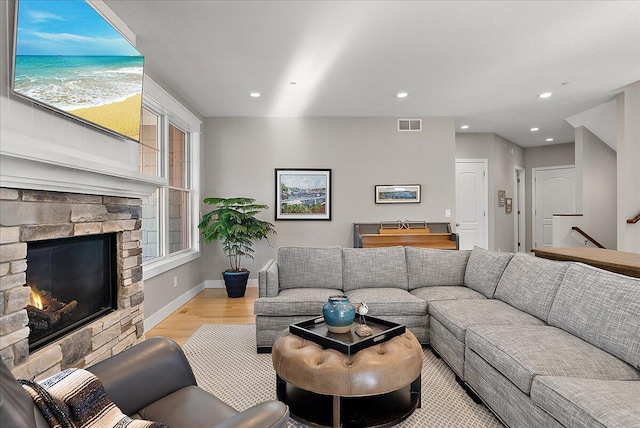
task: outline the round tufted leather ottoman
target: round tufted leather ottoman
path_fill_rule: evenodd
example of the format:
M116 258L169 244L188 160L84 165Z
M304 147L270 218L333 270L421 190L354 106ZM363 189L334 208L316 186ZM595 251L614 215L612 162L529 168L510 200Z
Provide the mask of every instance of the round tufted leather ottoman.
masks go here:
M351 356L332 349L325 349L315 343L292 334L284 333L275 342L272 349L272 360L277 376L277 388L278 398L289 405L293 415L304 421L328 425L328 417L334 427L346 426L390 426L409 416L420 404L421 371L423 358L422 346L408 329L404 334L364 349ZM323 410L327 405L334 410Z

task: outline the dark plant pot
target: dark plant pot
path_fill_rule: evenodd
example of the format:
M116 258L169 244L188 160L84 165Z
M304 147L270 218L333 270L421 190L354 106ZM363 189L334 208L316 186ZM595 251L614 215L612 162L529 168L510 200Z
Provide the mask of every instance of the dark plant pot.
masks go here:
M236 298L243 297L246 291L246 287L248 280L250 272L248 271L234 272L230 272L226 271L222 273L224 279L228 297L232 298Z

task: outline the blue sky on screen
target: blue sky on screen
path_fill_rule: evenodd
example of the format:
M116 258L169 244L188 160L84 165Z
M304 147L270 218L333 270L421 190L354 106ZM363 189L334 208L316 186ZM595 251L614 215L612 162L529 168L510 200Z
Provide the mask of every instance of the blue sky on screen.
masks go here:
M90 55L139 56L135 48L87 3L83 0L20 0L18 4L18 29L16 45L16 54L21 55Z

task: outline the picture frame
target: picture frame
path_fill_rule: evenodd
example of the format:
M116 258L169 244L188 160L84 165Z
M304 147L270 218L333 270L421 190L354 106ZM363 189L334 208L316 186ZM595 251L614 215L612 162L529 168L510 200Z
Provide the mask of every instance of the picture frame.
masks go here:
M508 214L512 213L512 198L505 198L505 212Z
M331 196L332 190L331 175L332 169L311 169L277 168L275 172L275 220L331 220Z
M505 190L498 190L498 206L501 207L505 206L505 194L506 194Z
M412 184L406 185L375 185L375 204L416 203L421 203L421 184Z

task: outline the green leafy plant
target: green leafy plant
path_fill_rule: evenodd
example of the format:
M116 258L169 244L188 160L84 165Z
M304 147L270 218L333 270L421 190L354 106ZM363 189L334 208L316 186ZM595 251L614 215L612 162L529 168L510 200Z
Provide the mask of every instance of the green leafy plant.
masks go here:
M252 254L254 251L252 247L255 241L267 239L270 233L275 234L274 225L267 221L260 220L254 217L269 206L261 204L256 204L254 199L241 197L229 198L212 197L203 199L205 203L215 206L213 210L203 216L198 226L204 243L208 244L216 240L222 242L223 249L229 259L230 267L227 271L232 272L246 271L241 266L241 261L243 257L253 258Z

